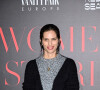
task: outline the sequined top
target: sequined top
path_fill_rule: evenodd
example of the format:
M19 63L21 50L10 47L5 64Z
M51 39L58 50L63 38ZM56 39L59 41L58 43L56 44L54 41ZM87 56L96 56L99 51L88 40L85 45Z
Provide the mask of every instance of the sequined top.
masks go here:
M38 68L39 72L42 85L43 89L44 90L52 90L53 82L54 80L57 75L57 74L62 66L66 58L67 57L65 57L62 55L58 53L56 57L51 59L47 59L43 58L43 57L42 53L37 59L36 57L36 61Z

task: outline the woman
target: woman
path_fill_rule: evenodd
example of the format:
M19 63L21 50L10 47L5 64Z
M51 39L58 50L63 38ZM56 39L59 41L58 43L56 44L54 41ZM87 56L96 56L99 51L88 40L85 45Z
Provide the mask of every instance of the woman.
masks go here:
M26 67L24 81L23 86L23 90L79 90L79 83L78 79L77 70L75 62L71 59L60 54L59 52L59 48L61 40L60 37L60 33L58 27L52 24L47 24L41 28L40 35L41 54L39 57L33 60L29 61Z

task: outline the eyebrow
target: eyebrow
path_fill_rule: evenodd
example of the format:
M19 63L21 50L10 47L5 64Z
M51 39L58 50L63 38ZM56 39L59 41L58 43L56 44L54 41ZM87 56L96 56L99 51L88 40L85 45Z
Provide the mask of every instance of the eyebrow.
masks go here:
M54 37L51 39L56 38L58 37ZM44 38L44 37L42 38L47 39L49 38Z

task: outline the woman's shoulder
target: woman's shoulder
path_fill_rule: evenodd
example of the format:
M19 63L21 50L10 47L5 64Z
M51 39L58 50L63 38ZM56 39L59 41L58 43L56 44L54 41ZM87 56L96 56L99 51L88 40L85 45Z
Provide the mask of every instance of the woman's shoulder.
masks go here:
M72 65L75 64L75 60L69 57L65 56L61 54L61 56L65 58L65 63L72 64Z
M36 61L36 59L32 59L34 60L29 60L26 65L28 67L33 67L35 65Z
M27 64L30 65L36 64L37 60L40 60L41 56L42 55L39 56L32 60L29 60Z

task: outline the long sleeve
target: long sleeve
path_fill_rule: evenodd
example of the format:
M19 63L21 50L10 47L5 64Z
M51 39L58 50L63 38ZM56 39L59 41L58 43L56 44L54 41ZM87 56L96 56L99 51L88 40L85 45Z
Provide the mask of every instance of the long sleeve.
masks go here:
M35 73L34 75L35 71L34 73L35 70L34 65L33 61L34 63L33 59L32 61L29 61L26 66L24 78L23 86L23 90L35 90L35 80L36 82L35 77Z
M68 80L65 81L64 90L79 90L79 82L78 78L76 65L74 61L71 59L70 58L69 69L68 76Z

